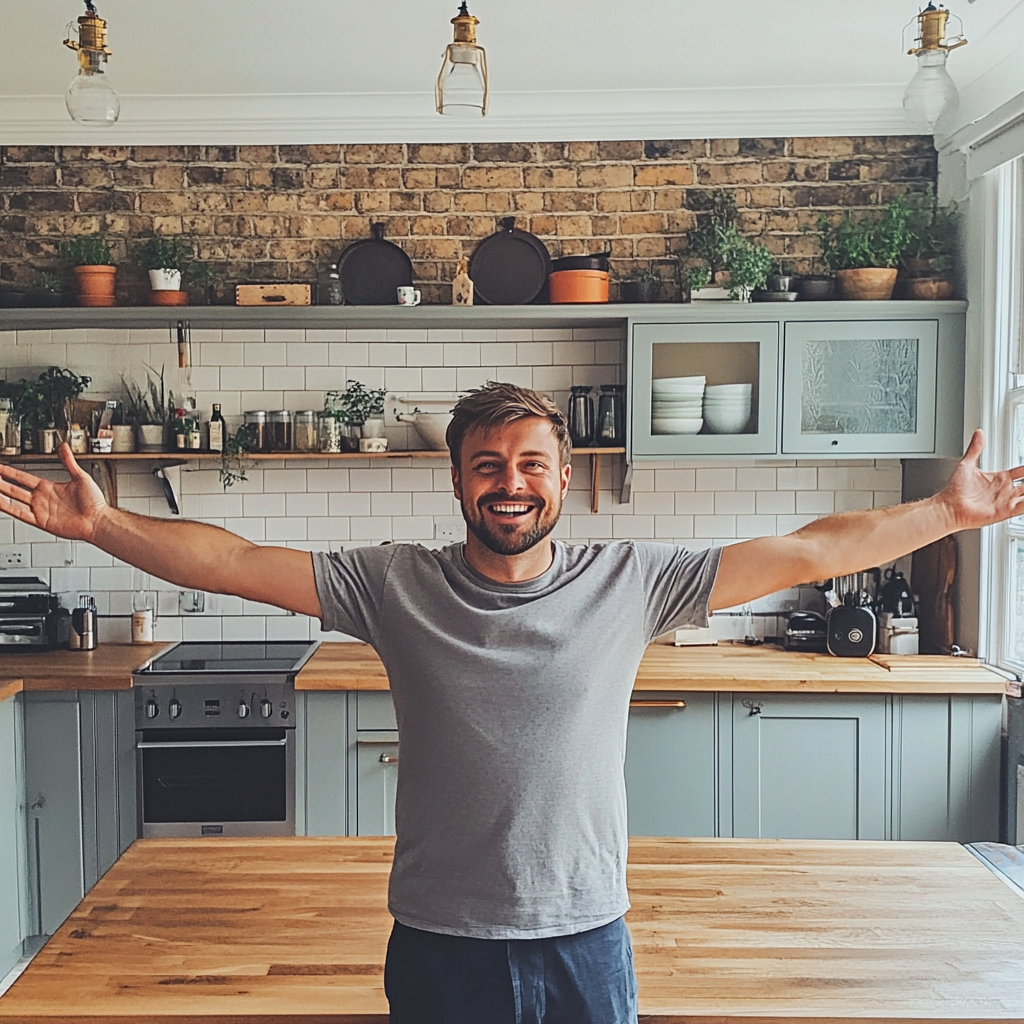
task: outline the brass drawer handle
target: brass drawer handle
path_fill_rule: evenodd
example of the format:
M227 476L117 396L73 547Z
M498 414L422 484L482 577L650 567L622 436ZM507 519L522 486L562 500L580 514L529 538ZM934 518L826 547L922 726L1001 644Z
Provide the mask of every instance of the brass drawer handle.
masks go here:
M399 755L391 755L383 752L378 759L379 763L387 765L392 764L397 764L399 761Z
M687 706L685 701L681 700L630 700L629 705L632 708L684 708Z

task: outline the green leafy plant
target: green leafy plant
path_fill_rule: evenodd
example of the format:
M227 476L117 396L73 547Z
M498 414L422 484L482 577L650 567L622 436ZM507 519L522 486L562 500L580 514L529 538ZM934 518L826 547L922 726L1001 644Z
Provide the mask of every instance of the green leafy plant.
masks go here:
M75 266L107 266L112 265L111 253L107 242L101 234L92 234L74 237L62 243L60 250L63 259Z
M246 472L249 461L248 456L255 450L257 441L256 424L242 424L236 433L227 435L221 454L221 465L219 471L219 475L224 491L235 484L248 481Z
M176 407L173 392L165 392L164 367L158 372L148 364L144 364L147 370L147 384L145 390L133 381L121 377L124 396L125 417L132 425L170 425L175 417Z
M730 297L735 299L748 295L751 290L763 288L772 267L772 257L768 249L759 245L755 245L744 240L746 244L734 248L729 256L728 269L730 275L729 292Z
M917 259L929 261L933 270L942 273L952 268L958 242L959 216L955 205L947 208L939 207L933 186L922 192L909 193L901 198L907 211L907 224L910 237L901 255L902 260Z
M832 224L825 213L819 216L815 229L821 238L822 260L831 272L854 269L895 267L910 240L907 205L898 197L886 205L878 215L864 214L855 216L848 211L844 213L838 223Z
M627 276L625 280L640 284L662 284L662 277L649 266L632 269Z
M137 250L136 257L140 265L147 270L174 270L183 271L194 259L195 244L192 236L178 235L170 236L154 236L147 239Z
M215 293L215 287L220 277L213 264L205 261L195 260L186 267L183 272L183 281L194 288L201 296L207 305L213 304Z
M44 396L50 415L49 421L64 431L70 427L71 403L85 391L91 382L91 378L84 375L80 376L69 369L52 366L39 375L38 384Z
M22 378L18 381L0 380L0 398L7 398L11 400L14 413L21 418L23 428L29 431L46 428L50 422L50 415L47 397L37 381Z
M33 274L32 285L35 291L46 293L60 295L64 290L64 283L60 274L52 271L40 270L36 270Z
M324 411L344 423L351 425L362 425L367 419L383 416L386 389L369 389L359 381L349 380L345 391L330 390L326 392Z

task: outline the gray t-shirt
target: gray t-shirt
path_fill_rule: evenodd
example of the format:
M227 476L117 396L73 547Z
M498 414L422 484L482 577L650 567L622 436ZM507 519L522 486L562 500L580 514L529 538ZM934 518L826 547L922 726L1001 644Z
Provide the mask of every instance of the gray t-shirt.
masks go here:
M389 910L400 923L429 931L490 939L537 938L581 932L613 921L629 909L625 879L627 847L624 765L629 695L646 645L657 634L685 624L707 625L707 608L721 549L693 553L665 544L617 541L586 546L553 542L554 563L544 575L525 583L503 584L479 574L466 562L461 543L437 551L414 545L366 547L339 554L312 555L324 630L338 630L372 644L387 669L402 744L396 803L397 843L389 890Z

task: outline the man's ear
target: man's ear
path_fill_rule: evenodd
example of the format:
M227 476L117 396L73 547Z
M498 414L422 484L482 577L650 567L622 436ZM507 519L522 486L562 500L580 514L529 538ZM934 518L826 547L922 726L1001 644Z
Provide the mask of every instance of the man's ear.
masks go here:
M453 464L451 467L451 472L454 495L458 501L462 500L460 476L458 468Z
M572 468L570 463L561 468L561 497L563 501L568 494Z

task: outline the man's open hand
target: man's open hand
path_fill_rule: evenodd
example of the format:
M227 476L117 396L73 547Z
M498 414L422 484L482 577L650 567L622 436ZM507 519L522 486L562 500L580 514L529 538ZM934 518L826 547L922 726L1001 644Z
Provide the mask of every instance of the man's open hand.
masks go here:
M100 489L90 475L79 466L72 455L67 443L60 445L59 456L70 477L67 483L58 483L43 479L8 465L0 465L0 510L15 518L61 538L78 540L93 541L98 522L107 506Z
M983 430L974 431L969 447L945 486L937 495L951 516L951 532L988 526L1024 512L1024 467L991 472L981 471L978 464L985 440Z

